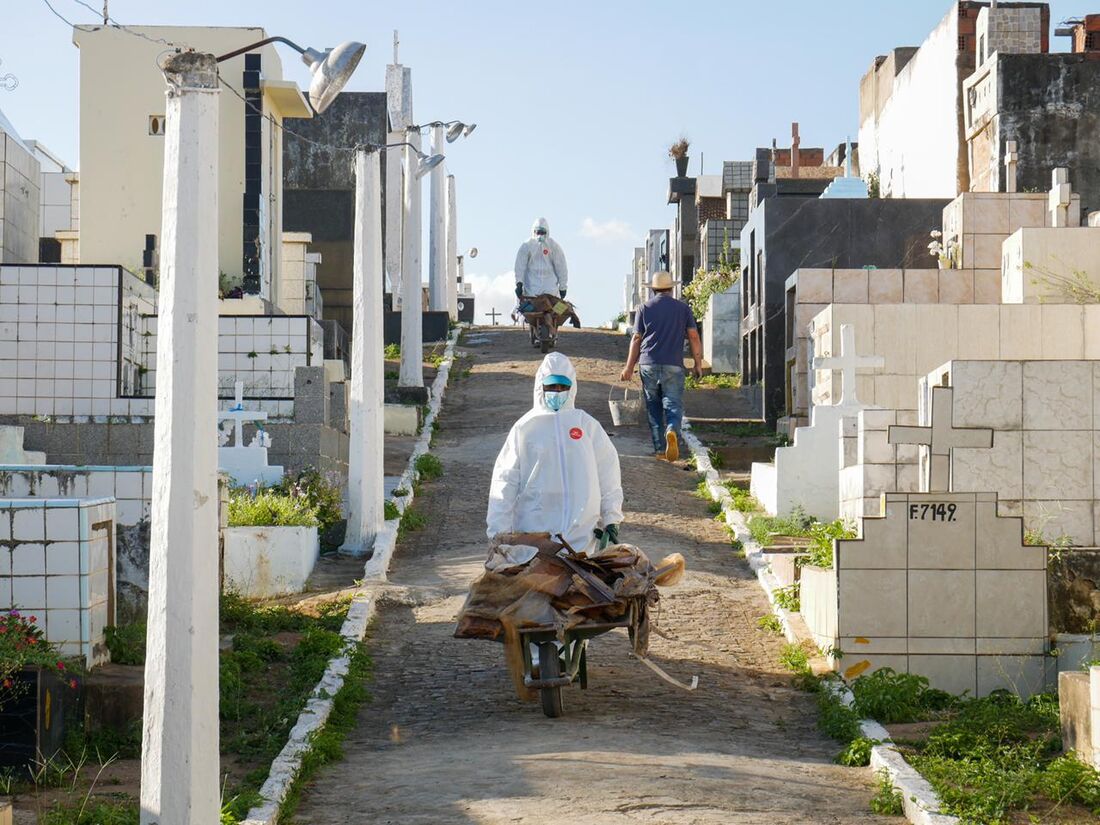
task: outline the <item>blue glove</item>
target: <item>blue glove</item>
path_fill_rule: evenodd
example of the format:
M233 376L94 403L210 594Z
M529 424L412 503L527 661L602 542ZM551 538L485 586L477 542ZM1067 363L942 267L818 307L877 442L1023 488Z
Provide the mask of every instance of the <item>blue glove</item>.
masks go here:
M563 289L559 291L560 298L564 300L566 297L567 290Z
M516 284L515 294L518 299L522 299L523 295L523 283L520 282Z

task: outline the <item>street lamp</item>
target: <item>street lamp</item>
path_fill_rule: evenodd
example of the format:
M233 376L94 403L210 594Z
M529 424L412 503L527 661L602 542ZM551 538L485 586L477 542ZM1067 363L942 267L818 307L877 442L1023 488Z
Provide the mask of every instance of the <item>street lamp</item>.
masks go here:
M441 154L428 155L412 143L407 141L391 143L382 146L369 146L363 147L369 150L384 148L408 147L418 159L416 170L416 176L418 179L422 177L445 160L445 156Z
M309 68L312 76L309 92L310 103L317 115L324 112L347 83L363 55L366 47L363 43L348 41L323 52L310 48L304 48L284 37L270 37L217 57L218 63L274 42L279 42L289 46L299 52L303 61Z

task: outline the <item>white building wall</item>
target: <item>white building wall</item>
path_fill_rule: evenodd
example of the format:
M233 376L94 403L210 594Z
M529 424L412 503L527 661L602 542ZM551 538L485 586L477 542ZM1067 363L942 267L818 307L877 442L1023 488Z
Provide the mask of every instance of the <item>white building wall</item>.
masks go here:
M8 131L5 126L7 122L0 112L0 263L38 262L40 185L39 180L39 164L31 152L12 130Z

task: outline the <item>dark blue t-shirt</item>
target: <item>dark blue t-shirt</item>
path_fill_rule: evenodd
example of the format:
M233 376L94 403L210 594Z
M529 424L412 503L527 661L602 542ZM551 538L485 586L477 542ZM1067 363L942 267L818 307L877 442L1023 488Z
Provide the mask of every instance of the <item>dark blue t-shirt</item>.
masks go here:
M683 345L688 330L697 328L690 306L668 294L658 294L644 303L636 314L635 331L642 336L640 365L665 365L684 366Z

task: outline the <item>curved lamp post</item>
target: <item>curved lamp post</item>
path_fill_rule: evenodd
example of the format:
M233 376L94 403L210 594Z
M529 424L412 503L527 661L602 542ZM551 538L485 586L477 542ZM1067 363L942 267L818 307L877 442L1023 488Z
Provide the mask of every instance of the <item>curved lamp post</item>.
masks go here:
M444 169L437 167L431 178L429 214L429 304L432 311L451 311L458 292L452 283L455 267L448 262L447 215L448 209L444 206L447 199L447 177ZM415 128L432 130L432 151L438 153L442 151L444 142L452 143L460 137L468 136L476 128L476 124L470 124L457 120L444 122L436 120Z
M348 41L323 52L310 48L303 48L285 37L270 37L217 57L218 63L274 42L282 43L298 51L304 63L309 67L312 77L309 90L309 101L315 112L319 114L326 110L346 84L355 70L365 51L366 45L355 41Z

